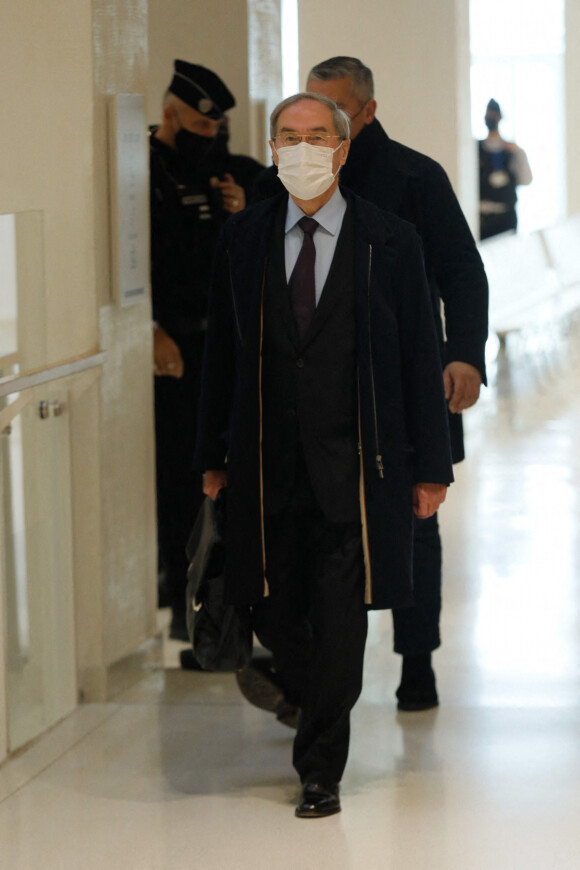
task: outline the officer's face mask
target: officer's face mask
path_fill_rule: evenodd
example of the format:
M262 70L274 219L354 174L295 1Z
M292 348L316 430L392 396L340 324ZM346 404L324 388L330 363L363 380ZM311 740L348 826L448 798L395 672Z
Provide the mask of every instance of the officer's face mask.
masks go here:
M196 134L182 127L181 127L175 136L175 146L179 155L189 163L196 164L204 160L210 154L215 142L215 137L207 137Z
M228 127L223 124L219 124L215 140L214 151L222 155L229 153L228 145L230 136Z
M486 126L490 132L495 132L498 128L499 124L499 120L494 116L486 115L485 118L485 122Z
M313 199L327 191L334 181L339 172L333 173L333 156L342 144L335 148L317 146L302 142L300 144L274 149L278 157L278 177L288 192L301 200L308 200Z

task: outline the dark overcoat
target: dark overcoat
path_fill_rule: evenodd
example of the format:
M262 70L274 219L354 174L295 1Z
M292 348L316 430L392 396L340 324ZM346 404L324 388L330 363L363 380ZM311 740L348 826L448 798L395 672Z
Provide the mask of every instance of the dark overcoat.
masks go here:
M341 171L341 184L363 198L413 224L423 243L425 266L437 328L443 365L453 361L465 362L477 368L486 384L485 347L488 331L488 286L484 268L473 237L447 175L441 165L427 156L391 139L376 118L361 131L351 143L348 159ZM257 176L252 197L256 200L275 195L283 189L277 175L277 167L272 166ZM463 436L461 414L449 414L454 462L464 458ZM445 325L441 316L441 303L443 302Z
M344 191L352 209L355 236L354 285L357 335L361 521L366 572L366 603L372 608L398 607L412 602L412 483L418 482L450 483L453 478L441 365L418 236L409 224ZM218 247L210 307L195 465L201 471L228 468L227 589L232 602L253 603L267 593L267 566L265 562L261 441L261 355L264 295L269 289L265 280L269 235L278 210L286 207L287 193L256 204L227 221Z

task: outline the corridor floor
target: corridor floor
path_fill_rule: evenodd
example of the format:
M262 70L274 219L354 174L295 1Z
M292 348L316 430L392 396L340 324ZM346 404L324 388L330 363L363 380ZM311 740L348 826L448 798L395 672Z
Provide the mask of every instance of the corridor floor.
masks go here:
M580 322L562 328L509 338L507 349L490 361L490 384L477 407L466 414L468 460L456 469L457 478L440 513L444 551L443 646L434 655L441 705L435 712L397 714L394 696L401 662L393 653L390 613L372 614L362 697L354 711L351 755L342 787L343 813L321 821L296 820L293 811L298 789L290 763L292 732L240 698L233 676L182 672L176 666L178 645L165 642L165 667L144 671L142 681L107 704L85 705L26 751L0 768L0 868L6 870L327 870L576 870L580 867Z

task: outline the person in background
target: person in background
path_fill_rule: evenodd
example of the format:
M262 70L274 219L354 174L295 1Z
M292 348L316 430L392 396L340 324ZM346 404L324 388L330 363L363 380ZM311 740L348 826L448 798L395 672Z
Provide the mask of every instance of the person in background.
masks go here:
M499 104L491 98L486 108L485 123L489 132L487 137L478 143L479 158L480 236L481 240L509 231L517 231L517 214L516 210L517 196L516 186L531 184L532 174L525 151L514 143L505 141L499 133L499 126L502 116Z
M359 196L413 224L422 241L426 271L439 342L448 405L453 461L464 459L463 433L461 413L478 400L481 383L485 383L485 346L488 329L488 285L480 255L446 173L436 161L389 138L377 118L372 71L357 58L340 56L318 63L308 74L306 90L331 97L350 118L351 144L348 161L341 173L341 183ZM403 656L401 680L396 693L400 711L426 710L439 704L431 654L440 644L441 578L441 543L436 515L414 522L414 606L393 609L395 651ZM249 701L266 709L282 710L284 706L284 687L265 659L256 659L251 667L238 673L240 689ZM273 195L282 188L274 165L258 176L252 198L259 199ZM258 636L267 648L270 642L267 622L258 626Z
M262 165L248 157L230 155L223 132L227 110L235 106L235 98L219 77L207 68L176 59L173 78L164 98L161 122L150 130L151 277L154 330L155 411L158 538L160 577L160 603L171 606L170 638L188 640L185 617L186 560L185 547L202 499L200 477L193 469L193 454L196 435L201 366L206 330L207 304L213 255L220 229L228 217L246 207L246 196ZM185 655L181 663L194 662L192 655Z
M349 153L349 123L345 114L326 96L301 93L282 101L272 112L270 145L285 191L238 214L226 224L216 256L202 384L196 467L205 473L204 491L211 499L227 486L226 597L231 603L258 607L267 597L274 664L293 703L300 709L292 758L303 787L295 815L301 818L320 818L340 812L339 784L347 761L351 711L361 691L368 608L387 608L411 601L411 551L413 515L425 518L437 511L453 478L441 364L419 242L413 227L338 187L338 175Z

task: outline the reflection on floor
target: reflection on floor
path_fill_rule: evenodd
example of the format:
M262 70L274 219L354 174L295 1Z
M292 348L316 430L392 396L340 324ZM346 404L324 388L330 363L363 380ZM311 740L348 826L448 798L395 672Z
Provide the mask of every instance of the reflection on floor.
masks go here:
M292 807L298 790L290 765L291 731L241 700L232 677L179 671L176 666L179 646L167 642L166 669L145 672L141 682L109 704L85 706L0 771L0 865L7 870L178 870L196 868L207 870L352 870L573 870L580 867L580 586L580 455L580 323L511 337L490 364L490 387L465 419L470 459L457 469L457 480L441 513L445 558L444 646L434 655L442 704L436 712L397 714L394 699L401 664L391 652L392 633L389 613L372 615L364 691L353 718L352 752L343 785L343 814L319 821L295 820Z

